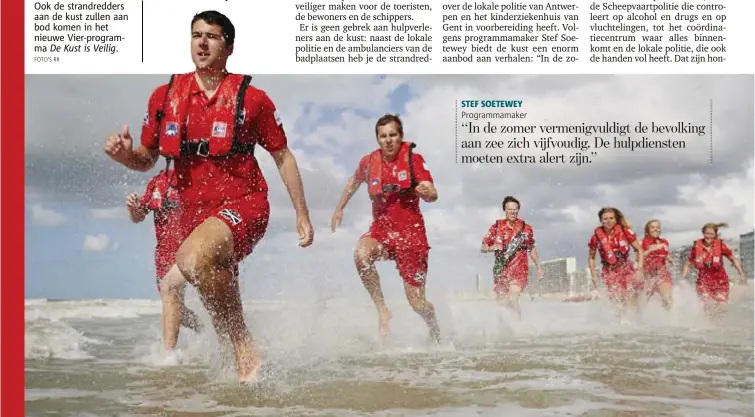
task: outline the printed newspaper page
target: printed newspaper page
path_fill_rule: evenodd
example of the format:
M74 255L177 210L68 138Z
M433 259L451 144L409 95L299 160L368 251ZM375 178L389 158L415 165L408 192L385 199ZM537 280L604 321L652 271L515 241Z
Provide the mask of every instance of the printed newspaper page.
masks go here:
M3 5L3 137L24 136L23 157L4 148L4 199L24 202L23 212L3 207L4 255L3 304L19 311L3 318L4 366L2 414L34 416L193 415L484 416L738 416L755 414L753 279L755 116L753 71L753 3L716 0L492 0L288 0L268 2L220 1L52 0ZM20 340L19 306L24 292L24 336ZM15 391L23 363L24 393Z

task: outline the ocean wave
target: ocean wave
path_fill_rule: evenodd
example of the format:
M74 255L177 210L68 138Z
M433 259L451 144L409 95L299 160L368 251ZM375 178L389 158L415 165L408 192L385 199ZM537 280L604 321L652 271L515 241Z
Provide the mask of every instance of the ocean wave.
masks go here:
M25 330L25 359L64 359L73 360L90 359L93 357L86 350L87 346L102 344L103 342L93 338L87 337L69 325L58 321L40 321L29 325L28 323Z
M42 320L58 321L63 320L112 319L127 319L160 315L162 307L160 300L148 299L93 299L71 300L37 299L25 299L25 319L27 323ZM275 300L244 300L244 306L258 310L276 309L285 304L285 301ZM199 300L187 298L187 303L199 304Z
M128 299L120 300L91 299L87 300L66 300L54 301L26 300L25 313L25 319L27 323L42 320L57 321L71 319L112 319L135 318L150 315L159 315L161 311L161 305L159 300L140 300Z

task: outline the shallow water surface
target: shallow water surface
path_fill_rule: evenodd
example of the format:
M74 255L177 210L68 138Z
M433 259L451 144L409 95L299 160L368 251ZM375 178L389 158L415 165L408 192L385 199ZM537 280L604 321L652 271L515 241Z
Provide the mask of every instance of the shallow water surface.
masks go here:
M182 332L178 357L165 357L160 353L159 301L142 300L26 301L26 416L363 416L502 416L753 416L753 299L749 293L730 304L728 315L716 326L705 320L689 287L676 288L677 304L669 315L660 310L657 299L651 301L643 315L618 321L604 302L569 303L542 299L523 301L524 320L518 321L488 300L451 299L435 302L445 339L441 346L429 347L423 323L401 299L393 304L392 335L382 342L376 337L377 319L369 305L352 305L333 299L315 305L251 301L245 304L250 327L264 348L265 362L260 382L246 388L234 383L233 359L221 353L211 329L199 335ZM208 322L197 302L189 303Z

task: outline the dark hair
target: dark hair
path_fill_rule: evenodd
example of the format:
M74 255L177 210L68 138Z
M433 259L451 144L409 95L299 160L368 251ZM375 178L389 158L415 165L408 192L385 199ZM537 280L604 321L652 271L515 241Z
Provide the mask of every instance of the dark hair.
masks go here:
M221 26L223 33L223 37L227 47L233 46L235 39L235 28L230 19L221 13L213 10L208 10L196 14L191 21L192 28L197 21L201 20L210 25Z
M379 127L392 123L394 123L397 125L397 129L402 138L404 134L402 122L398 115L392 114L386 114L381 116L376 123L375 128L375 132L377 137Z
M503 210L505 210L505 205L508 203L515 203L517 206L517 210L519 210L521 206L519 200L512 196L507 196L503 199L502 206Z

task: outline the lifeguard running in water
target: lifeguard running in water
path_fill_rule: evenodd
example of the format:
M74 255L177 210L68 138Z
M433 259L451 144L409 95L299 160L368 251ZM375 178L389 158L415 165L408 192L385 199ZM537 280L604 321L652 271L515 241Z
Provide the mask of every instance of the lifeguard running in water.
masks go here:
M241 262L252 254L266 233L271 212L268 196L268 185L257 160L260 147L272 156L293 204L300 247L310 247L314 236L296 159L288 147L288 140L274 104L265 92L251 85L251 76L229 73L226 65L235 48L235 27L225 15L212 10L199 13L192 18L190 27L185 28L195 69L191 72L172 75L168 81L153 90L147 104L148 109L142 124L141 143L137 148L127 126L106 139L104 151L115 161L130 169L143 172L151 169L160 155L174 161L181 206L180 226L182 243L177 252L175 263L162 282L174 288L189 282L195 287L207 310L220 341L230 341L234 348L238 380L242 383L255 381L262 363L261 351L247 327L236 269Z
M739 276L740 285L746 285L745 275L740 262L733 254L732 250L725 244L719 236L719 229L728 225L724 223L707 223L702 228L703 237L695 241L689 255L688 261L683 268L682 276L685 280L691 267L697 268L698 274L696 286L698 295L703 303L706 314L710 317L716 317L724 312L723 305L729 300L730 288L729 278L724 266L723 258L727 258L735 268Z
M526 289L529 278L527 254L529 254L538 271L538 278L542 278L543 271L539 264L538 253L535 245L534 232L532 227L519 218L520 202L512 196L508 196L503 199L502 207L505 213L505 218L497 220L490 228L482 241L481 252L486 253L495 252L495 261L493 269L494 289L498 301L515 311L517 315L521 320L521 309L519 303L520 294Z
M619 314L623 313L630 306L637 307L638 290L642 285L642 272L644 268L644 253L630 224L620 210L612 207L604 207L597 213L602 226L595 228L588 244L588 263L592 278L593 289L597 290L597 273L595 259L596 251L600 254L602 266L602 277L611 301L619 308ZM634 248L637 258L638 268L636 271L630 257L631 248Z
M354 256L357 270L377 309L379 320L379 333L383 336L388 334L391 314L385 303L378 273L374 264L377 260L394 260L404 284L405 294L413 310L424 319L429 329L431 339L438 344L440 340L440 333L433 304L426 299L425 287L428 267L429 246L423 217L420 208L420 199L429 203L436 202L438 195L432 177L421 154L413 152L414 143L404 141L403 125L398 116L388 114L381 117L375 125L375 130L378 148L361 159L355 173L349 179L331 220L331 227L333 232L342 221L344 208L362 183L366 183L372 204L373 220L368 232L360 237Z
M645 235L642 241L642 247L645 256L644 267L644 280L643 287L648 298L657 292L660 294L663 307L667 310L671 309L672 297L672 274L668 267L669 264L673 266L673 259L670 254L668 241L661 237L661 221L654 219L647 222L645 226Z
M142 196L134 193L127 196L126 205L131 221L135 223L141 223L149 213L153 214L156 243L154 257L158 292L160 293L163 309L162 315L163 341L165 349L170 350L175 349L181 325L197 332L201 331L203 327L196 313L184 305L185 284L172 290L161 282L175 262L175 256L181 242L179 229L180 213L180 206L178 200L178 193L175 187L175 171L171 169L165 169L160 171L150 179ZM177 294L168 294L174 290ZM179 306L171 305L178 302Z

